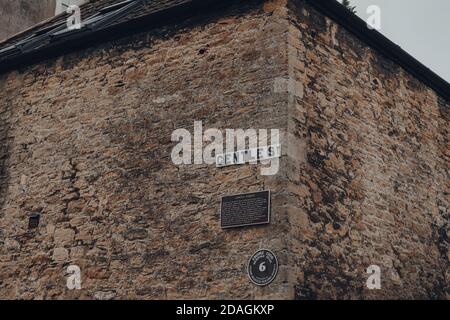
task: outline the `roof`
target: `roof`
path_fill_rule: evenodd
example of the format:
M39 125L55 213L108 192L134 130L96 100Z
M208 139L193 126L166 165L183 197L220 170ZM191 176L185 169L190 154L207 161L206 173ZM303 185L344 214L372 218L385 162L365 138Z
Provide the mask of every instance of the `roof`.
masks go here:
M94 16L100 16L107 11L123 10L124 15L114 20L112 20L110 25L115 25L158 11L183 4L184 3L191 2L193 0L89 0L80 6L82 20L87 20ZM6 46L14 44L25 39L34 33L44 31L52 31L47 29L61 24L65 24L69 15L65 12L45 20L11 37L0 42L0 50ZM84 26L88 25L89 21L84 21ZM103 14L104 19L109 17Z
M68 30L67 25L67 19L70 15L65 12L44 21L0 43L0 73L24 65L28 64L69 51L69 49L79 49L85 45L98 43L139 31L137 28L127 28L129 22L142 23L142 18L148 18L170 12L174 9L183 10L187 4L191 6L195 3L209 2L209 0L204 1L194 0L91 0L80 6L82 20L80 29ZM76 39L76 44L69 43ZM66 49L61 52L62 47Z
M67 13L60 14L37 25L0 43L0 73L79 49L135 33L179 19L187 18L196 14L205 14L214 7L224 6L244 0L91 0L81 6L82 28L78 30L68 30L66 26ZM364 21L334 0L295 0L304 1L345 28L365 43L402 67L407 71L433 89L447 101L450 101L450 84L410 55L397 45L375 30L368 29Z

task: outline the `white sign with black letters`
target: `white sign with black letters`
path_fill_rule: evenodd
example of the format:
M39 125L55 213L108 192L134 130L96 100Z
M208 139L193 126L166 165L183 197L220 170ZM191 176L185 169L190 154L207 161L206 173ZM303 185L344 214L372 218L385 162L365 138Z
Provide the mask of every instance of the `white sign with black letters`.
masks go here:
M275 158L281 157L281 145L271 145L269 146L263 146L256 148L241 150L233 152L221 154L216 155L216 167L222 167L250 163L255 163L259 161L269 160Z

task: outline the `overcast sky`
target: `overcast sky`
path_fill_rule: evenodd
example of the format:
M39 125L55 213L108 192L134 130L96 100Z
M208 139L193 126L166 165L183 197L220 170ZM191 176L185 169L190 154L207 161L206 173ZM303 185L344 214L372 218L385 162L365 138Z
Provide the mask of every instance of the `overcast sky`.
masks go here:
M351 4L357 8L357 13L363 20L367 20L368 15L365 11L369 5L378 5L381 10L381 32L387 37L429 68L446 80L450 83L450 0L350 0Z

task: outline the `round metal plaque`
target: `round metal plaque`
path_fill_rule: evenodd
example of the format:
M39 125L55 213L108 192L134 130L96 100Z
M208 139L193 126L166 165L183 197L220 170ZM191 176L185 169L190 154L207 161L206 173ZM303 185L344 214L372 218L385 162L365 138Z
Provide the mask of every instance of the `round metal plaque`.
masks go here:
M267 285L272 282L275 278L277 274L278 270L278 262L276 257L270 250L263 249L256 252L250 259L248 265L248 274L251 281L255 284L259 286L263 286Z

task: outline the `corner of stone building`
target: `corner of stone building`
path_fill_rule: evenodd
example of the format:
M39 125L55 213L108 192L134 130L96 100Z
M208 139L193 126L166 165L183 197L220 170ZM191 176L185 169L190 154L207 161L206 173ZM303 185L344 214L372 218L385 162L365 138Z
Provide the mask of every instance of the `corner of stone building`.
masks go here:
M4 74L0 74L0 99L2 102L0 105L0 219L4 217L4 212L3 208L8 195L8 191L10 178L10 158L13 138L11 134L11 115L13 111L13 99L9 95L11 92L11 87L14 86L14 79L17 79L19 76L17 72L14 72L8 75ZM5 236L1 229L0 232L0 242L5 243ZM17 80L15 80L18 84Z
M288 110L286 140L287 158L286 162L287 198L286 217L289 228L288 238L290 278L297 299L378 299L436 298L445 296L445 265L448 261L444 242L438 234L443 234L445 214L442 208L448 207L442 188L445 184L445 138L448 134L448 105L407 72L360 41L346 30L301 1L288 1L287 9L288 34L287 38L288 68L287 86L288 90ZM366 268L373 264L380 265L383 271L384 290L367 290L366 285ZM412 194L400 186L414 180L417 189ZM421 271L414 275L414 269ZM419 198L428 200L415 201Z
M362 106L369 93L348 88L372 77L365 61L359 76L353 67L354 57L369 50L364 48L338 54L338 46L348 40L329 19L313 13L299 1L269 0L257 8L253 21L240 20L241 31L250 28L241 38L252 43L244 48L237 44L224 44L224 37L217 33L210 38L195 28L191 40L204 47L205 41L212 43L200 61L195 51L187 56L174 50L176 58L186 56L184 71L174 63L164 69L173 78L163 80L145 97L154 103L140 104L134 100L141 92L135 82L116 77L126 73L142 51L130 50L129 54L109 57L121 63L109 66L102 58L99 66L95 65L95 52L90 64L82 64L74 57L64 71L69 78L78 72L103 93L90 97L100 107L90 110L77 101L75 110L65 110L59 102L52 111L61 118L84 119L83 137L95 136L92 128L108 133L102 138L116 145L116 149L104 147L95 152L106 153L111 157L123 157L122 162L105 164L118 170L116 176L107 175L96 159L81 155L74 161L64 153L59 155L57 168L64 172L52 184L53 190L59 190L62 178L64 186L60 193L42 191L40 179L29 181L39 198L52 194L50 201L63 201L46 218L42 235L46 249L38 252L30 259L19 255L21 268L32 260L35 264L33 273L47 273L37 285L27 284L27 292L14 293L17 283L12 281L5 295L31 297L34 291L38 297L72 297L61 282L64 263L76 261L84 271L86 290L79 296L100 299L121 298L183 298L187 296L217 298L296 299L378 297L365 291L365 266L374 261L387 267L392 297L402 283L401 274L421 267L416 263L408 264L408 259L416 259L412 246L371 245L372 241L386 237L395 242L401 236L387 232L396 224L407 230L400 222L409 216L400 195L385 201L383 192L370 200L376 207L367 205L364 201L371 183L363 180L364 172L389 171L375 156L364 166L364 149L357 144L381 145L405 131L411 132L422 127L406 127L390 132L381 126L375 129L364 124L359 114L386 125L398 122L402 119L388 109L386 114L394 120L384 121L380 107L373 105L369 115ZM281 130L282 156L278 175L259 178L256 166L236 168L220 173L206 168L182 173L171 165L167 152L155 149L162 142L167 149L171 126L183 126L209 113L219 114L217 126L273 126ZM264 187L273 191L272 223L267 226L228 232L217 231L216 201L225 192ZM238 75L218 64L209 72L212 78L199 80L199 84L212 90L199 94L195 88L184 87L194 104L187 104L179 94L184 80L194 77L189 67L207 68L206 59L213 53L235 52L245 50L241 68L248 73ZM281 264L277 278L268 287L254 287L247 278L245 260L258 248L272 249L277 255ZM440 207L431 206L428 198L421 199L431 208L429 212L438 223L432 231L431 257L446 256L445 229L439 219L448 203L442 194L431 194ZM79 139L56 121L48 123L32 123L33 131L50 124L66 135L55 134L49 147L63 146L85 151L99 147L97 139ZM156 44L154 53L144 52L149 62L140 64L145 70L140 80L148 87L154 86L154 79L144 75L160 73L158 51L173 47L174 39L167 39ZM152 136L150 153L143 154L135 150L141 143L147 145L147 116L158 114L152 128L161 129L161 123L167 124L166 137ZM104 87L94 71L104 74L110 87L123 95L123 108L110 108L114 105L100 89ZM423 157L415 171L427 178L431 169L445 185L445 174L436 174L446 166L432 157L437 169L427 167ZM243 75L248 78L247 93L259 97L243 105L241 96L229 94L240 89ZM0 105L0 125L8 128L12 104ZM124 211L123 206L130 194L134 210L127 215L128 223L116 223ZM57 75L51 76L49 81L38 75L49 91L56 96ZM90 119L113 112L117 122L89 123ZM9 80L0 78L0 86L19 87L20 77L10 74ZM372 69L379 81L373 84L378 90L386 79L376 74L383 71L382 58L377 58L381 66ZM385 156L413 151L396 142ZM430 132L429 136L445 140L446 122L438 119L440 133ZM229 102L246 111L245 117L228 112ZM183 117L165 112L174 104L187 113ZM419 236L425 239L429 229L410 223ZM343 72L335 74L329 64L322 62L327 55ZM431 283L436 289L443 284L442 276L434 274ZM9 150L0 149L0 171L10 166L1 162ZM46 292L36 292L46 281L54 286ZM228 36L234 32L230 23L220 25ZM20 243L9 242L9 251L19 252ZM391 103L406 114L403 106L407 101L395 101ZM448 104L439 102L441 113L448 116ZM36 74L23 74L24 82L32 82ZM82 83L75 93L82 95L89 91ZM5 194L3 177L3 173L0 177L0 198ZM33 97L38 105L46 105L43 96ZM139 188L145 185L156 194L148 195ZM203 268L204 262L221 266L208 270ZM0 142L10 136L7 130L0 132ZM386 109L390 99L376 98ZM406 184L415 177L410 173L401 180ZM393 162L395 171L410 170ZM274 65L266 69L251 62L258 59L265 66ZM428 263L441 269L444 258L440 258L439 263ZM25 94L33 94L41 89L37 85ZM335 119L348 116L353 118L345 123ZM165 192L175 184L181 187L174 192ZM21 110L26 111L26 101L19 100ZM54 169L50 165L44 173L52 176ZM111 257L106 255L105 245L111 246ZM156 171L155 177L145 173L149 168ZM12 266L8 273L20 272L17 266ZM193 275L181 276L192 266ZM204 180L213 176L215 181L205 185ZM128 162L138 167L121 169ZM150 267L144 265L152 259L158 261ZM373 224L381 221L388 231ZM22 130L28 125L22 121L17 127ZM24 200L17 193L14 204ZM73 214L85 208L86 215ZM200 216L197 211L199 202L203 211ZM108 217L101 217L103 211L109 211ZM145 270L145 276L138 274L136 270ZM44 157L46 150L36 150ZM23 273L19 279L30 279ZM186 233L189 241L179 236ZM410 90L406 81L403 90ZM330 98L333 89L339 92ZM95 189L101 196L93 197ZM174 270L173 263L183 271ZM426 293L421 292L416 296L425 297ZM348 108L336 107L348 103ZM136 179L130 186L130 176ZM382 185L392 181L377 181ZM413 208L415 214L423 208ZM442 153L447 152L441 142ZM44 264L51 267L37 269ZM156 244L162 239L163 247ZM163 280L158 276L167 273ZM107 55L118 54L112 50Z

